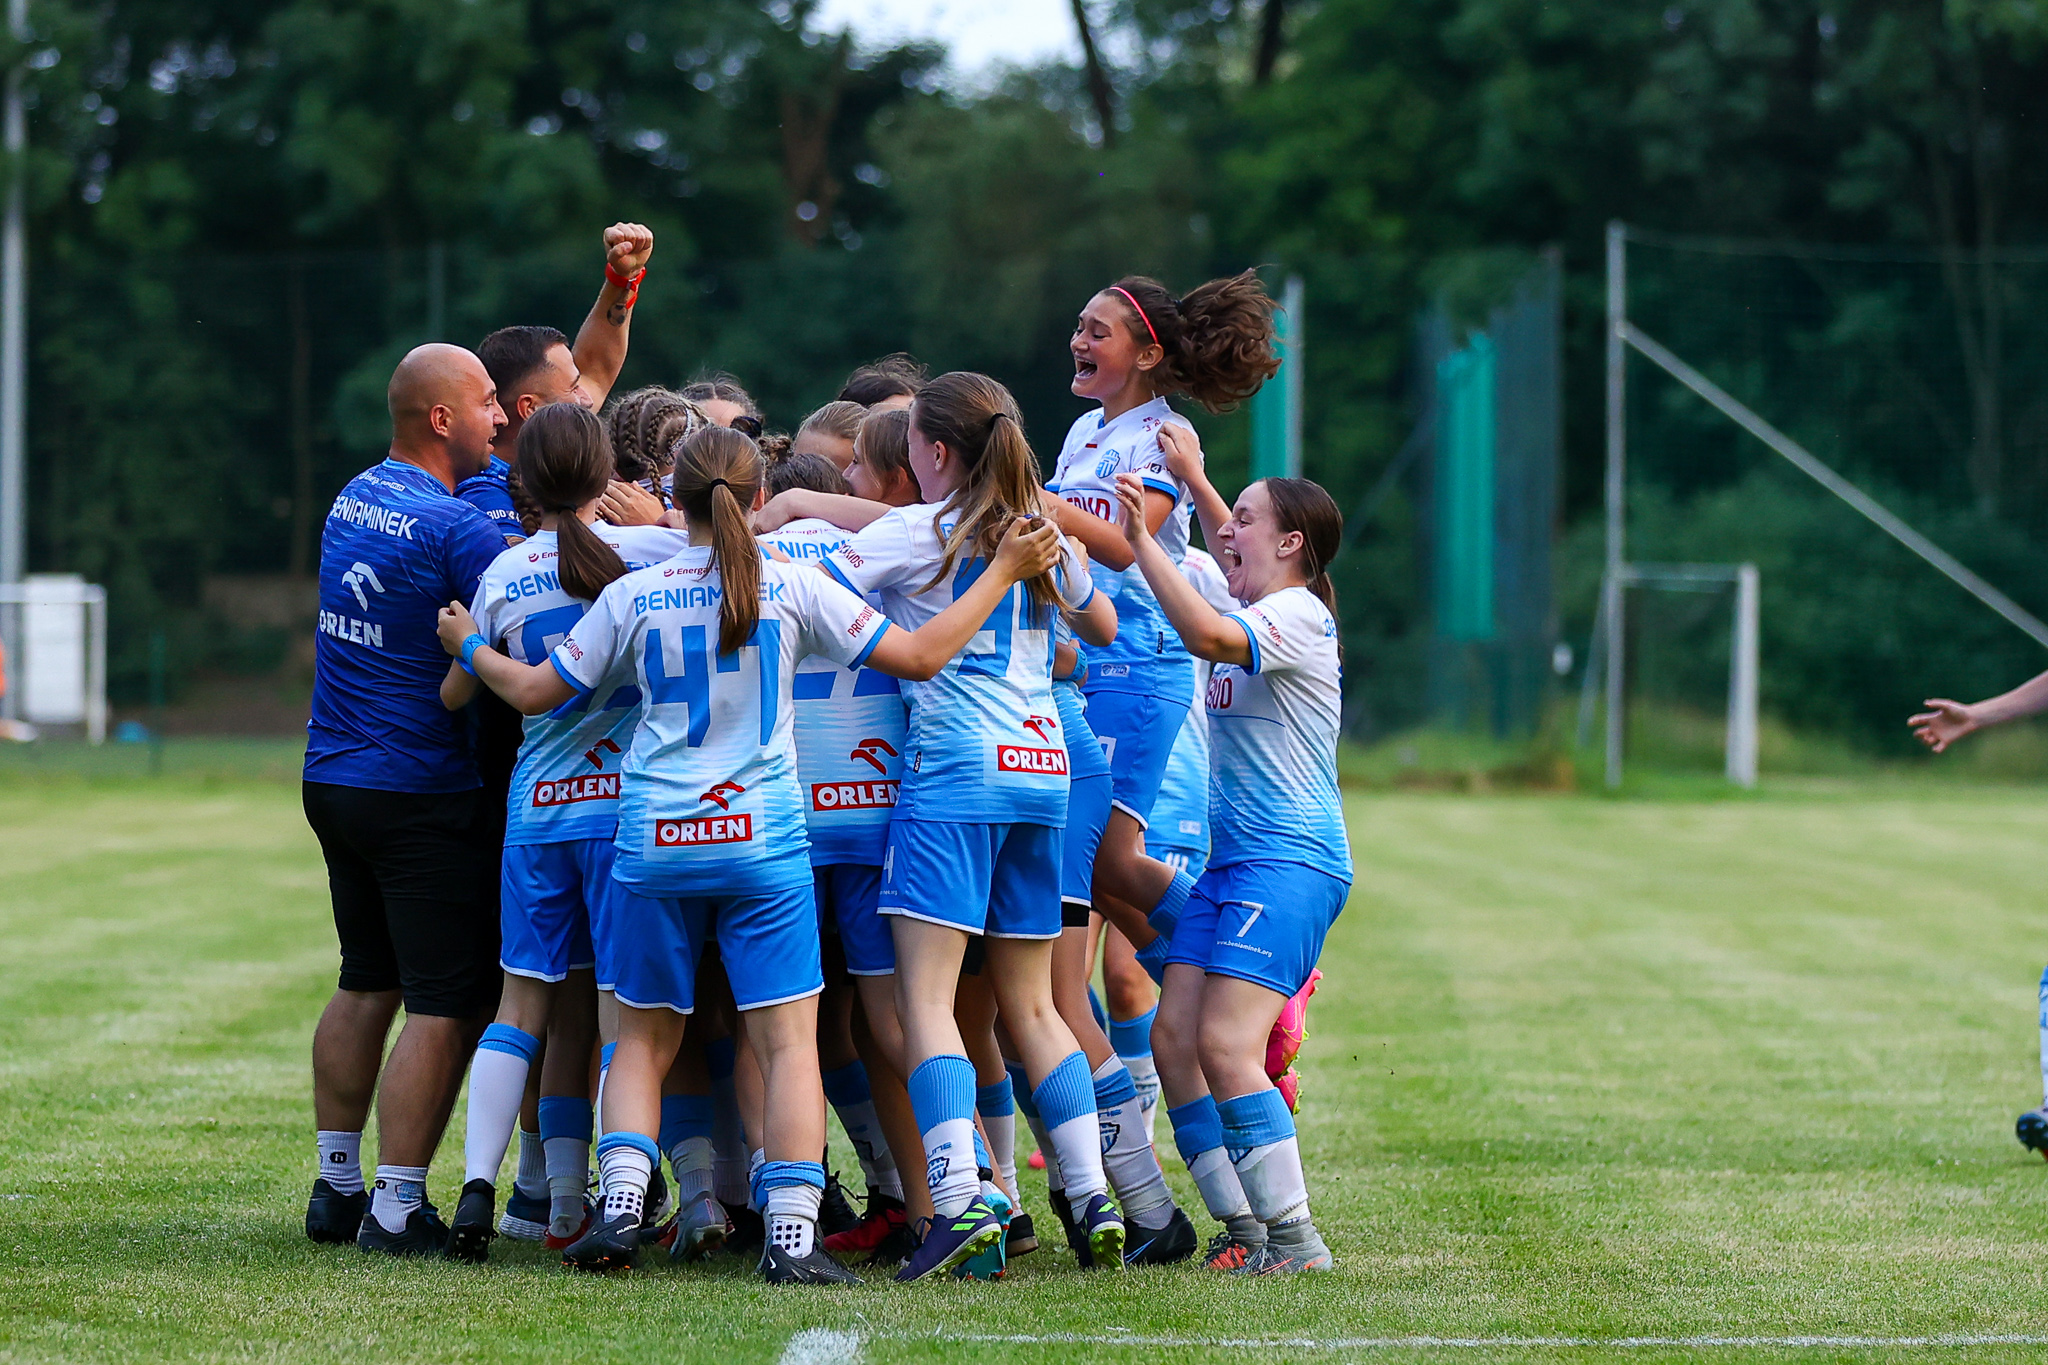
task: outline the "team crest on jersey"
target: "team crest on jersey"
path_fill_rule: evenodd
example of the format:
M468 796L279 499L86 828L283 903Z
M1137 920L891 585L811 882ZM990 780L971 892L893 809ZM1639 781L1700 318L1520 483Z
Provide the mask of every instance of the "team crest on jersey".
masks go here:
M751 813L741 813L736 815L682 819L664 819L655 821L655 843L657 847L678 847L745 842L752 841Z
M1115 472L1117 460L1113 454L1102 458L1098 463L1096 469L1096 477L1101 478L1108 478Z
M546 808L596 800L618 800L620 778L618 773L599 773L568 778L538 781L534 786L532 804L536 808Z

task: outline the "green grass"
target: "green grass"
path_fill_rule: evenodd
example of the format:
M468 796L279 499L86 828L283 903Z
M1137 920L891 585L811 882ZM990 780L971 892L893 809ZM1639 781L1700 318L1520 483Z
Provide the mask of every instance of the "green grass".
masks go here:
M501 1242L490 1268L389 1264L305 1243L297 1228L311 1164L305 1051L334 966L321 869L291 784L239 777L221 756L155 781L0 774L0 934L10 946L0 984L0 1359L296 1359L770 1362L808 1326L861 1332L867 1361L1276 1360L2041 1359L2042 1346L1638 1348L1524 1345L1235 1350L1217 1338L2048 1335L2048 1169L2011 1142L2010 1118L2034 1096L2033 986L2048 945L2041 909L2048 822L2033 790L1830 785L1736 801L1364 794L1351 803L1360 880L1324 958L1329 978L1313 1012L1302 1129L1318 1217L1341 1261L1334 1276L1244 1284L1185 1268L1085 1277L1050 1249L1020 1262L1010 1283L768 1293L735 1266L584 1279ZM1177 1343L959 1342L959 1334L1125 1333ZM455 1143L434 1168L433 1193L448 1208L461 1172Z

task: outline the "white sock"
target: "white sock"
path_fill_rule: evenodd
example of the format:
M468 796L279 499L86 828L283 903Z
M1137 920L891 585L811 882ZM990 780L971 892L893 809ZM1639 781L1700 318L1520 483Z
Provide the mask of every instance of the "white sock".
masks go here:
M319 1130L316 1135L319 1168L316 1174L340 1194L361 1193L365 1187L360 1161L361 1131Z
M711 1138L699 1136L685 1139L675 1144L669 1154L677 1184L676 1195L679 1202L686 1205L699 1198L711 1196L714 1185L714 1148Z
M974 1151L974 1130L972 1121L966 1117L941 1120L921 1135L928 1160L927 1178L935 1211L940 1217L952 1217L964 1211L976 1198L980 1183Z
M1101 1145L1102 1133L1097 1115L1093 1110L1050 1129L1048 1153L1057 1152L1065 1195L1076 1210L1091 1195L1108 1192Z
M607 1222L621 1214L629 1214L637 1220L643 1212L646 1191L652 1172L652 1161L646 1152L634 1146L620 1145L606 1149L600 1157L600 1181L605 1198L602 1218Z
M786 1253L799 1259L810 1256L815 1246L816 1227L823 1191L817 1187L806 1184L778 1186L767 1193L765 1213L770 1241Z
M1013 1113L981 1116L991 1156L1006 1188L1016 1191L1015 1149L1016 1117Z
M892 1157L890 1164L878 1173L879 1182L876 1187L882 1195L900 1202L904 1201L904 1192L900 1169L895 1164Z
M546 1182L551 1202L551 1220L573 1218L580 1222L584 1194L588 1181L590 1141L579 1137L552 1137L543 1142L546 1170Z
M371 1202L371 1212L385 1232L395 1234L403 1231L410 1216L424 1204L427 1167L380 1165L376 1168L374 1189Z
M1176 1209L1140 1113L1138 1096L1122 1059L1112 1055L1093 1071L1100 1136L1101 1161L1123 1214L1140 1226L1156 1230L1167 1223Z
M1161 1087L1155 1059L1151 1053L1136 1057L1122 1057L1123 1061L1138 1092L1140 1109L1148 1142L1156 1141L1155 1123L1161 1096Z
M1291 1135L1281 1141L1252 1148L1233 1163L1253 1215L1270 1229L1309 1218L1308 1196L1296 1137Z
M1197 1154L1188 1167L1210 1215L1218 1221L1228 1224L1237 1216L1250 1217L1250 1208L1236 1170L1230 1161L1224 1148L1218 1147Z
M478 1048L470 1066L465 1151L465 1181L480 1179L496 1184L519 1113L530 1066L526 1056L493 1048ZM526 1183L530 1167L537 1167L544 1191L545 1172L538 1134L521 1130L518 1184L522 1193L531 1193Z

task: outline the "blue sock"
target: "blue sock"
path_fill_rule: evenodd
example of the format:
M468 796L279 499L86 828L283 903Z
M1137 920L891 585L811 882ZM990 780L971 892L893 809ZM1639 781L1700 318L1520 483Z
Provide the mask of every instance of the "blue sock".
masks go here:
M821 1077L823 1090L828 1103L837 1108L853 1105L868 1101L872 1098L867 1073L862 1063L857 1060L842 1067L823 1073Z
M975 1093L975 1107L978 1114L984 1117L1008 1115L1016 1113L1016 1103L1011 1080L1007 1077L1002 1081L978 1087Z
M1195 883L1184 870L1176 870L1173 879L1155 907L1147 916L1147 923L1162 936L1170 939Z
M1084 1054L1078 1050L1066 1056L1034 1090L1032 1097L1059 1165L1066 1196L1078 1206L1090 1196L1108 1191L1103 1168L1101 1131L1096 1111L1093 1079Z
M1144 947L1136 950L1135 959L1156 984L1163 984L1163 973L1171 946L1171 938L1163 933Z
M1113 1048L1120 1057L1127 1059L1146 1057L1152 1055L1151 1031L1157 1012L1156 1006L1129 1020L1112 1020L1107 1031Z
M713 1107L710 1095L686 1094L664 1095L661 1100L661 1123L659 1145L664 1152L672 1153L678 1145L692 1138L700 1137L708 1140L712 1135Z
M593 1132L592 1104L588 1099L579 1095L555 1096L543 1095L538 1103L539 1131L544 1143L553 1138L569 1138L589 1142Z
M1006 1060L1005 1066L1009 1076L1016 1107L1027 1119L1036 1120L1041 1116L1031 1097L1032 1091L1026 1070L1022 1063Z
M954 1217L963 1212L979 1193L980 1143L973 1126L975 1079L972 1065L964 1055L942 1054L925 1059L911 1074L907 1087L927 1157L927 1179L936 1212L945 1217Z
M1216 1104L1225 1144L1234 1162L1255 1148L1283 1141L1296 1135L1294 1122L1279 1091L1271 1086L1248 1094L1223 1100Z
M1088 996L1092 1014L1098 1027L1106 1031L1109 1025L1109 1017L1092 983L1087 988Z
M489 1050L501 1052L517 1057L530 1064L540 1048L539 1040L515 1026L499 1023L491 1023L485 1030L477 1046L479 1050Z
M1184 1161L1191 1166L1202 1153L1222 1148L1224 1144L1223 1127L1217 1104L1212 1095L1205 1094L1197 1100L1167 1109L1168 1117L1173 1130L1177 1147Z

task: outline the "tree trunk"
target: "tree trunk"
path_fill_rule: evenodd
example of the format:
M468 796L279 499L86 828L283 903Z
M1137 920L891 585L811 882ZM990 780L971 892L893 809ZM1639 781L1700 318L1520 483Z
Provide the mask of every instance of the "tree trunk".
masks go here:
M807 89L787 88L780 97L785 181L789 196L789 230L798 243L815 248L828 230L841 189L829 166L830 138L841 101L847 68L849 38L843 33L831 53L832 66L829 78ZM802 216L804 205L811 205L811 217Z
M289 423L293 477L289 571L295 577L306 577L311 571L315 544L314 479L310 403L312 332L305 294L303 262L296 256L291 259L286 271L286 301L292 348L289 381Z
M1113 87L1102 64L1087 10L1086 0L1070 0L1084 57L1084 66L1089 93L1105 148L1112 146L1115 139L1115 107Z
M1283 46L1283 26L1285 14L1285 0L1264 0L1261 13L1260 34L1255 56L1254 73L1255 84L1263 85L1269 82Z

